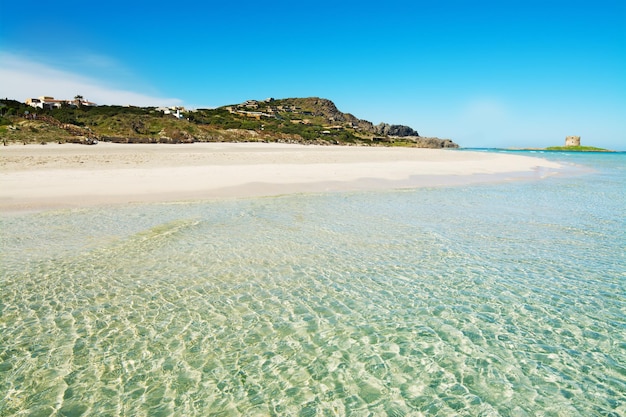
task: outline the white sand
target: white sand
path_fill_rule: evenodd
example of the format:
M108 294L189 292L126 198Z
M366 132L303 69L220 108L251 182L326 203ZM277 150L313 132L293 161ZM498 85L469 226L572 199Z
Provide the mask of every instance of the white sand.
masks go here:
M500 181L519 178L541 178L558 170L561 165L542 159L508 154L408 148L317 146L240 143L201 143L181 145L116 144L100 143L94 146L76 145L14 145L0 148L0 211L11 211L146 202L192 200L231 197L264 196L292 193L404 188L478 182Z

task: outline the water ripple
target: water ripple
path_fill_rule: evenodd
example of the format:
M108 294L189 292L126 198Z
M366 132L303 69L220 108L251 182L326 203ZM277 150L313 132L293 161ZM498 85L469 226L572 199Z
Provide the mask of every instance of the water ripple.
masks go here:
M323 196L297 196L203 204L141 206L118 209L48 213L3 219L4 261L1 268L0 347L1 415L393 415L621 415L626 413L626 327L624 258L615 252L623 243L623 230L613 226L621 221L601 210L593 219L564 216L553 212L572 196L557 185L518 184L513 188L500 186ZM551 208L520 218L519 205L539 195L538 204ZM22 259L10 254L37 252ZM70 232L67 225L78 225L77 233ZM34 235L21 239L20 230ZM83 245L81 235L91 236Z

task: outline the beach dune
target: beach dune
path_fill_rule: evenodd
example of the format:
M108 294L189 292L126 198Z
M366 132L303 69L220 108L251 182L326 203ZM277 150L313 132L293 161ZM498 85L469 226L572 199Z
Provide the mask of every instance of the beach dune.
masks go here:
M142 145L101 143L95 146L64 144L6 146L0 149L0 211L10 211L81 207L99 205L196 200L217 198L263 196L298 193L392 189L502 181L524 178L542 178L558 171L561 165L543 159L511 154L410 148L317 146L257 143L199 143L184 145Z

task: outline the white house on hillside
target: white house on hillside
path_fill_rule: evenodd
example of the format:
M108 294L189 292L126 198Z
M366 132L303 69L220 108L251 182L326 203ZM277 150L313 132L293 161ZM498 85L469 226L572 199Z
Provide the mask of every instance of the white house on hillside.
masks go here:
M54 99L54 97L48 96L41 96L38 98L27 98L25 101L26 104L36 108L47 109L59 108L65 104L73 106L95 106L98 104L81 99L67 100L62 100Z
M186 111L184 107L178 106L175 106L171 107L158 107L154 110L163 112L166 115L171 115L179 119L183 118L181 111Z

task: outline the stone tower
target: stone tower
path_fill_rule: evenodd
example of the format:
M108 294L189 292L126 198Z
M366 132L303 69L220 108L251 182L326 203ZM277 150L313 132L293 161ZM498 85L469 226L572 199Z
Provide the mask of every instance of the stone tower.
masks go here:
M580 146L581 143L580 136L567 136L565 140L565 145L566 147L573 146Z

